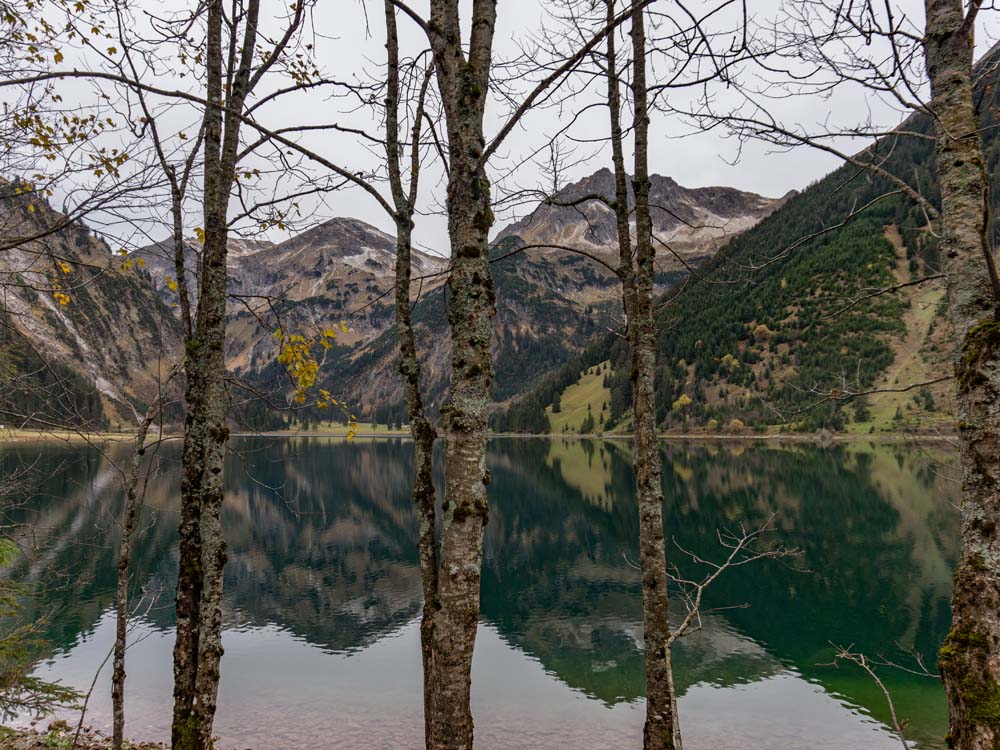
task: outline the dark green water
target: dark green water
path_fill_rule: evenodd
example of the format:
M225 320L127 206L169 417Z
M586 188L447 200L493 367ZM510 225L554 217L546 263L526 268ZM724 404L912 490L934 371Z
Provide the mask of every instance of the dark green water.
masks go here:
M860 445L831 448L730 444L664 445L665 488L669 550L687 577L699 570L677 547L719 561L719 531L757 526L773 515L775 531L767 541L801 549L799 557L756 563L729 571L711 590L702 629L681 641L674 659L687 748L887 748L899 746L886 729L887 705L878 688L854 666L830 667L831 642L912 665L911 649L933 669L933 656L948 627L950 576L958 539L953 457L937 449ZM226 652L217 729L224 747L285 748L417 747L420 743L419 577L414 539L417 522L408 497L413 458L405 440L345 442L321 437L237 440L227 466L228 494L224 514L230 548L226 580ZM491 442L491 516L486 532L481 624L474 668L474 712L480 748L638 747L641 743L643 684L640 591L635 561L637 528L627 442L508 439ZM95 450L79 446L23 444L0 449L2 467L31 463L41 483L26 505L5 509L33 535L35 550L11 573L37 590L29 615L50 614L47 651L38 672L85 689L111 646L116 527L121 498L110 464ZM142 600L129 653L128 732L155 740L168 734L178 482L175 448L163 448L151 483L137 553L134 600ZM917 747L943 747L944 697L936 681L887 668L880 672ZM103 674L89 708L95 726L109 723L107 676Z

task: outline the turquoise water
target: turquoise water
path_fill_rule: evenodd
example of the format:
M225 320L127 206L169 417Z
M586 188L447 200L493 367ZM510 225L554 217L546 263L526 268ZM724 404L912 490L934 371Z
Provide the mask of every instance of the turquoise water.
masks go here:
M888 708L878 687L851 665L830 666L834 643L913 666L916 653L933 669L934 654L948 627L950 575L958 544L953 455L935 448L858 444L822 449L808 445L665 444L664 475L669 553L686 577L700 570L681 549L715 561L723 556L718 533L775 519L766 543L800 549L797 557L761 561L728 572L711 590L702 627L675 648L675 668L686 747L696 748L889 748L899 746L886 727ZM228 464L224 519L230 550L225 586L225 652L217 729L223 748L418 747L422 729L418 626L421 596L415 544L416 519L409 497L411 445L398 439L353 442L318 437L235 440ZM477 745L484 748L640 747L644 688L636 521L628 442L497 438L489 447L491 514L486 531L481 623L473 672ZM30 463L39 482L26 505L11 503L6 515L21 526L29 554L10 574L35 588L26 616L48 615L47 648L37 672L85 690L112 645L116 519L122 498L110 461L95 449L65 444L21 444L0 449L4 468ZM141 739L165 739L169 732L178 478L176 446L167 446L157 456L137 548L133 599L137 607L129 653L128 732ZM886 668L880 671L917 747L942 747L946 721L943 693L936 680ZM111 723L107 667L90 702L88 722L100 727Z

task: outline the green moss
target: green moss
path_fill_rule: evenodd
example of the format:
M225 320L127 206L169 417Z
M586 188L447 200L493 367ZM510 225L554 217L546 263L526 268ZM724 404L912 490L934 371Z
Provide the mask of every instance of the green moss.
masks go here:
M201 580L204 576L203 570L199 558L185 558L180 561L180 571L182 576L188 580Z
M970 647L981 648L987 648L988 642L984 635L969 631L954 629L948 635L939 652L939 660L950 663Z
M943 675L956 693L964 709L964 724L975 726L989 726L995 729L1000 728L1000 685L988 672L972 663L972 652L988 650L989 642L985 635L972 631L952 629L939 652L939 665Z
M1000 349L1000 322L991 320L979 324L968 331L964 340L961 359L956 366L956 374L961 392L966 392L986 381L980 370L981 364L985 359L993 357Z
M969 718L977 724L984 724L994 726L1000 726L1000 685L988 676L981 680L976 680L970 676L962 684L962 698L968 710Z
M192 711L180 725L174 727L174 740L172 744L174 750L211 750L211 743L207 749L200 748L200 721L198 716Z
M495 217L492 211L488 206L485 210L481 211L476 214L476 228L483 232L488 232L493 225Z
M983 558L979 555L973 555L968 561L969 566L975 571L980 572L984 572L988 570Z

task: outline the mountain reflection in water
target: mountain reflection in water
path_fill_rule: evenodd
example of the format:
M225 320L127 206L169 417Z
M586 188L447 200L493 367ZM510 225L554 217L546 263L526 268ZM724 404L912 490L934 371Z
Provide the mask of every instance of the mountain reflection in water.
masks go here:
M888 710L878 687L856 669L829 667L833 643L902 661L910 648L933 668L933 656L948 627L951 567L957 553L959 522L947 466L955 457L937 449L852 444L825 449L802 445L668 444L663 447L668 549L686 576L698 570L679 548L720 560L719 530L758 526L774 514L773 541L803 551L795 560L762 561L730 571L710 590L703 627L678 644L674 662L688 748L877 748L898 746L885 727ZM321 437L235 440L227 465L227 495L223 518L230 550L225 583L226 650L217 731L225 747L417 747L422 729L418 619L421 599L415 542L416 518L409 496L413 465L410 444L399 440L345 442ZM486 748L598 748L641 745L644 688L637 534L628 442L497 438L489 448L491 512L485 539L480 629L474 666L474 711L478 746ZM25 616L52 613L47 626L49 653L38 672L85 689L112 645L116 516L122 500L111 466L94 449L54 444L23 444L0 451L0 467L30 461L45 480L26 506L7 511L32 529L38 549L11 573L36 589ZM164 448L149 490L136 555L133 600L142 602L129 654L128 733L143 739L168 737L179 472L177 448ZM947 718L943 694L935 680L898 671L882 673L917 747L942 747ZM106 673L90 702L95 726L111 721Z

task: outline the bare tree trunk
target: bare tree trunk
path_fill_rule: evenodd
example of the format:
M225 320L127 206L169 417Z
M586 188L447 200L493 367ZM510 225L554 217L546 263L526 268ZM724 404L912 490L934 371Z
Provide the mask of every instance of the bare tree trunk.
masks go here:
M259 0L248 1L237 69L229 69L225 87L227 112L223 118L223 8L221 0L211 0L208 4L206 64L208 104L204 124L204 231L198 303L193 335L186 340L185 359L187 412L182 460L180 552L176 602L177 630L174 652L174 710L171 741L174 750L211 750L222 653L222 585L226 552L221 519L223 499L223 466L228 435L224 356L227 266L228 207L239 143L240 117L250 82L256 40Z
M124 743L125 714L124 716L125 659L127 628L128 587L131 546L131 540L134 528L136 493L134 487L126 487L125 506L123 513L122 526L117 575L116 602L116 636L113 655L112 696L113 723L112 744L113 750L122 750Z
M410 232L397 230L396 301L397 330L400 340L400 370L404 379L404 387L411 432L414 443L415 473L412 495L419 516L418 547L424 603L421 624L421 645L423 672L425 740L428 747L434 746L432 740L435 686L434 667L434 614L437 608L438 572L436 529L435 489L433 483L433 445L436 438L436 431L425 415L420 388L420 365L417 359L409 298L410 278Z
M221 635L202 644L206 621L221 620L212 610L212 597L217 587L210 576L220 574L225 556L224 544L211 527L211 515L222 507L224 446L226 441L223 344L224 338L226 236L224 215L220 226L218 212L219 194L223 187L218 165L222 136L222 112L211 105L221 102L222 79L221 2L215 0L208 5L207 65L209 106L205 113L204 242L194 334L186 341L186 418L182 464L181 509L174 659L174 712L171 743L175 750L206 750L212 747L211 733L215 703L214 690L207 695L198 694L205 682L202 669L217 675L222 654ZM207 600L209 611L202 611Z
M433 626L434 674L438 687L434 708L432 739L439 748L472 748L473 726L470 702L472 660L479 615L483 530L488 518L487 486L489 478L485 463L488 409L492 376L491 345L495 298L488 260L487 232L492 222L488 183L477 162L482 140L471 158L464 156L466 145L451 140L452 161L448 192L449 225L452 244L452 269L449 281L449 320L453 347L451 396L443 410L446 433L446 484L437 605Z
M937 132L937 172L941 197L940 229L945 270L949 285L951 326L961 354L956 365L958 417L963 478L961 556L955 573L952 628L939 654L939 668L948 698L950 719L948 745L957 750L994 750L1000 746L1000 507L1000 323L997 316L996 271L989 243L989 191L972 91L973 27L978 4L965 17L961 0L926 0L925 52Z
M646 688L646 717L644 727L644 750L675 750L681 744L670 658L670 631L662 505L661 459L657 440L655 379L656 357L656 335L654 303L655 250L652 244L652 225L649 206L648 141L648 113L646 75L646 43L642 3L633 0L631 22L632 60L632 91L634 111L634 161L633 184L635 228L635 259L629 232L629 209L622 143L621 108L613 32L608 38L607 70L612 149L616 183L615 203L620 249L619 275L623 286L623 305L627 316L633 390L634 471L636 479L642 579ZM614 5L607 2L609 27L614 21Z
M483 118L489 82L496 11L495 0L473 0L468 59L463 50L458 0L432 0L428 30L447 125L449 163L447 203L452 269L448 280L452 362L450 399L442 410L446 435L446 484L437 607L434 618L434 675L437 685L432 722L432 748L469 749L473 743L473 722L470 703L472 658L479 616L483 529L488 517L487 485L490 479L485 464L488 411L493 371L491 357L495 296L489 261L488 233L493 223L490 190L483 163L484 148Z
M126 676L125 659L127 644L128 593L132 540L140 504L139 484L141 467L145 454L148 431L161 407L163 395L159 395L138 427L128 472L124 477L125 496L121 522L121 534L117 572L116 599L116 635L113 654L112 693L113 727L112 738L112 750L122 750L124 743L125 714L124 709L125 683Z
M436 499L433 481L433 447L437 434L426 415L420 387L421 366L417 355L410 299L413 215L415 207L420 161L419 145L423 112L430 70L424 80L413 118L409 190L404 189L400 167L399 118L400 95L398 38L395 7L390 0L385 1L388 57L386 111L386 145L389 180L394 202L397 243L395 278L395 311L400 350L399 371L403 377L405 398L414 446L415 472L412 495L419 519L418 545L423 597L421 628L425 733L425 743L428 748L437 746L432 738L436 680L434 674L434 614L437 608L439 574L436 535Z
M652 227L649 204L650 179L648 172L648 123L646 76L646 44L643 5L634 0L631 27L633 62L632 88L635 117L633 190L636 239L636 318L630 322L634 400L635 470L639 511L640 558L643 586L643 612L646 679L646 718L644 728L644 750L672 750L674 746L674 720L669 640L670 632L662 505L661 460L656 430L656 331L654 315L654 269L655 250L652 244Z

